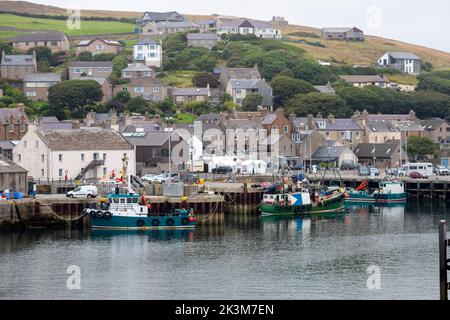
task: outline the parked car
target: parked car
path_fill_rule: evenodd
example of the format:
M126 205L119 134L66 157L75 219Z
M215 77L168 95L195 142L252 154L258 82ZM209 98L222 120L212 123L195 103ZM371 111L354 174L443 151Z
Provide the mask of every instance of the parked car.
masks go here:
M369 171L370 175L379 176L380 176L380 172L377 168L373 167L369 167Z
M413 179L426 179L429 178L421 173L417 172L413 172L409 174L409 177Z
M66 196L73 199L74 198L84 198L82 197L91 198L96 198L98 195L98 191L96 186L80 186L73 190L66 193Z
M400 170L401 169L395 168L390 168L386 169L386 174L390 176L399 176Z
M147 174L141 177L142 182L143 181L148 182L152 182L156 175L154 174Z
M369 168L364 166L360 166L358 169L358 175L361 176L369 176L370 174Z
M361 165L357 163L351 162L343 162L340 167L341 170L357 170Z
M228 166L219 166L221 167L214 168L212 169L212 173L215 174L228 174L233 172L232 168Z
M164 174L159 175L154 178L153 183L158 183L162 184L171 182L176 183L182 182L181 181L181 177L179 173L172 173L171 175L171 179L168 173L164 173Z
M447 167L443 166L436 166L434 172L435 170L435 174L441 176L446 176L450 175L450 171Z

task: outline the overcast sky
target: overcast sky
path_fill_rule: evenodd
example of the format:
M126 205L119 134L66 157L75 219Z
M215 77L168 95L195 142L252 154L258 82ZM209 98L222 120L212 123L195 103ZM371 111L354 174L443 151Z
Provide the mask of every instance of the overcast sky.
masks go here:
M65 8L70 7L90 9L137 11L177 11L181 13L198 14L211 14L236 15L259 19L268 20L274 15L284 16L291 23L315 27L332 26L356 26L363 29L367 34L376 35L406 42L418 44L450 52L450 1L438 0L419 1L415 0L270 0L156 0L113 0L103 1L81 0L29 0L31 1Z

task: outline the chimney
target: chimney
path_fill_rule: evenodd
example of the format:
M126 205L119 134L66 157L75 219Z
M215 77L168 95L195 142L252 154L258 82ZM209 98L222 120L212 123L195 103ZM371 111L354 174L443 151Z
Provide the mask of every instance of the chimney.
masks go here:
M16 105L17 109L19 109L21 112L25 112L26 107L23 103L19 103Z
M309 114L307 118L307 128L308 130L312 130L316 129L316 128L313 115L311 114Z
M334 115L330 113L328 117L328 121L329 119L331 121L331 123L335 123L335 116Z
M80 126L80 121L76 120L73 120L72 123L72 129L80 129L81 125Z
M368 119L369 114L367 110L365 108L364 111L362 113L362 119L365 121L369 120Z
M275 115L276 113L277 118L280 117L285 117L284 109L283 108L279 108L275 111Z
M295 120L296 116L296 114L292 113L290 114L289 115L289 121L292 122Z
M323 119L323 117L322 113L319 112L316 116L318 119Z

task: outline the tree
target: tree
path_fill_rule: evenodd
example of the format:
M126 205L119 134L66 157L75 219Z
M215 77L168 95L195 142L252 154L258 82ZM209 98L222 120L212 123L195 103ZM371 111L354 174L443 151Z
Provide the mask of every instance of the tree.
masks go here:
M414 105L413 109L418 117L422 118L429 117L434 117L445 118L450 116L450 96L439 92L429 91L420 91L412 94L414 101Z
M43 46L39 46L31 48L27 51L28 56L29 55L32 55L34 51L35 53L36 51L36 58L38 62L45 60L50 63L52 62L52 58L53 58L51 49L47 47Z
M78 56L78 60L81 61L92 61L93 57L92 53L89 51L83 51L85 52L81 52Z
M118 55L112 60L113 68L112 74L119 78L121 77L121 71L126 68L127 68L128 64L128 61L126 57L122 55Z
M0 55L1 53L1 52L5 52L5 54L9 54L8 55L12 53L12 43L4 41L0 41Z
M211 88L217 88L219 84L219 82L217 79L212 73L208 72L199 72L201 73L197 73L192 79L192 82L195 87L200 87L205 88L209 84Z
M132 98L126 105L126 109L130 112L135 113L145 114L150 108L149 102L145 101L142 96Z
M288 100L298 94L305 94L318 91L314 87L314 86L307 82L303 80L295 79L285 76L276 76L271 82L270 84L273 89L274 101L275 105L279 106L283 106Z
M251 94L247 94L242 103L242 109L245 111L256 111L258 110L258 106L260 106L263 100L263 96L261 94L257 93L249 93Z
M114 100L115 100L123 104L127 104L131 99L131 96L129 92L127 91L120 91L115 95Z
M358 110L365 109L370 113L375 114L381 112L385 104L383 98L376 93L371 90L367 87L363 88L355 87L346 87L338 90L338 94L341 98L345 100L346 104L354 111Z
M66 112L70 115L76 117L84 117L85 113L84 107L95 104L102 100L103 96L102 88L96 81L90 80L70 80L62 82L50 87L48 97L49 103L49 107L53 112L55 116L62 118L66 117Z
M437 145L433 141L427 137L410 136L408 140L407 152L410 157L414 157L415 161L424 159L428 156L436 155L439 149Z
M352 113L351 109L347 106L344 100L338 96L334 95L313 92L305 95L300 94L295 96L287 102L287 110L289 114L292 113L296 114L298 116L302 116L304 117L310 114L314 115L318 113L322 113L326 117L331 114L337 117L349 117Z

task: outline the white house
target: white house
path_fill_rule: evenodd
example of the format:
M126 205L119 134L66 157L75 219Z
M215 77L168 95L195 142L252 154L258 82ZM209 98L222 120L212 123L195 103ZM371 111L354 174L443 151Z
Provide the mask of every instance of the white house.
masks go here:
M246 19L235 19L221 23L218 27L217 31L218 35L227 34L236 34L247 35L252 34L260 38L269 38L280 39L282 36L281 30L274 27L268 23L261 21Z
M79 178L86 179L98 179L111 177L113 171L119 176L122 168L122 159L126 156L128 160L128 174L135 175L135 154L134 147L123 138L119 133L109 129L93 128L85 128L72 130L43 130L30 125L27 133L14 149L13 154L14 161L29 171L29 175L36 179L75 179Z
M136 43L133 47L133 52L134 62L143 62L146 66L160 68L162 65L162 44L155 41L151 39L146 39Z
M416 55L412 53L406 52L386 52L383 56L378 59L379 66L384 67L389 67L394 68L406 73L413 74L417 74L421 73L422 69L422 59Z

